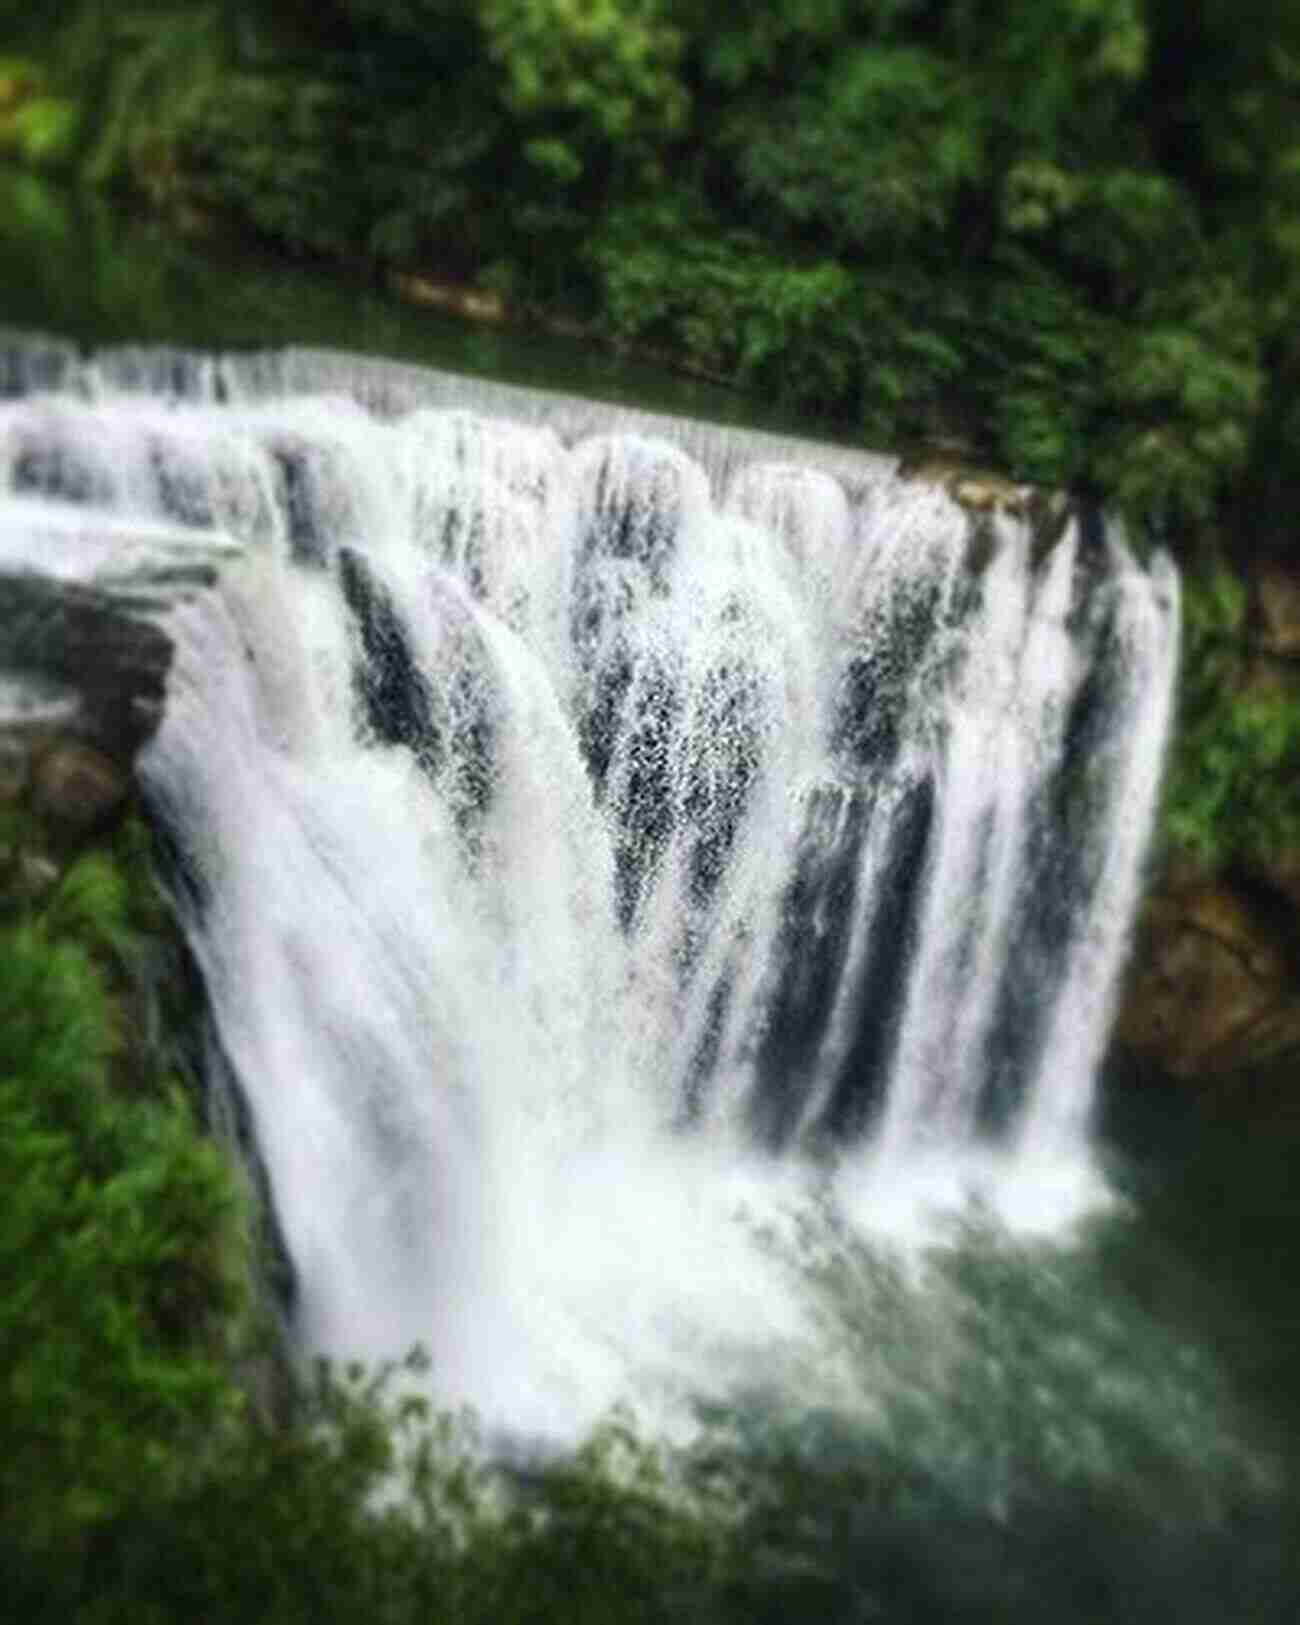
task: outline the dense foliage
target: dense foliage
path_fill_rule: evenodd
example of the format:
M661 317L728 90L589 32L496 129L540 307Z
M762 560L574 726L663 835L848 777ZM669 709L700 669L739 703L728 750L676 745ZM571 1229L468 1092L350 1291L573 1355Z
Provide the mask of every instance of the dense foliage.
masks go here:
M188 217L223 215L293 251L456 276L504 292L522 312L576 319L596 333L665 350L683 364L788 398L809 414L857 426L872 438L951 437L1029 478L1094 482L1142 520L1174 535L1255 498L1253 541L1286 542L1284 493L1300 469L1299 353L1289 315L1300 287L1300 154L1292 111L1300 70L1300 4L1146 0L822 0L705 8L696 0L303 0L140 3L124 11L95 0L61 0L52 19L5 0L0 19L16 48L43 59L49 82L0 92L31 126L27 151L63 156L76 130L86 171Z
M1184 676L1181 716L1166 791L1166 829L1177 846L1209 866L1263 860L1300 849L1300 686L1279 671L1260 677L1258 658L1248 633L1246 593L1240 580L1221 566L1190 573L1184 587Z
M127 988L139 973L140 911L155 907L136 831L124 831L115 854L91 851L70 865L38 906L24 902L24 864L32 864L22 817L8 809L0 836L0 1182L6 1194L0 1232L0 1366L6 1384L0 1422L0 1506L22 1509L22 1541L35 1550L63 1549L85 1531L184 1481L238 1405L226 1369L247 1303L241 1202L217 1147L202 1138L162 1061L133 1048L125 1028Z

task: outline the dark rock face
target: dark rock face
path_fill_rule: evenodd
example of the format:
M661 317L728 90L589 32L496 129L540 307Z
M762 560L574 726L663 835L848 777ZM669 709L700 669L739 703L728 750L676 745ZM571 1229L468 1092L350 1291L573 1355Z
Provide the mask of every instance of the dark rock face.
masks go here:
M150 617L144 601L98 589L17 571L0 575L0 801L33 816L55 846L67 852L108 831L132 799L134 760L160 723L172 650L168 637Z
M1170 860L1150 885L1138 927L1113 1047L1122 1061L1136 1062L1137 1075L1163 1077L1195 1094L1233 1093L1237 1080L1263 1069L1300 1090L1300 849L1292 845L1254 852L1249 860L1212 873ZM1300 702L1300 575L1293 566L1261 557L1244 571L1248 607L1236 681L1242 697ZM1279 786L1300 800L1300 784Z
M1115 1037L1117 1047L1159 1074L1199 1089L1211 1089L1248 1069L1294 1056L1300 1084L1300 912L1283 887L1258 874L1204 875L1172 868L1153 887L1143 912Z
M1251 587L1251 618L1256 642L1261 651L1281 659L1300 663L1300 574L1266 562L1256 566L1252 574Z
M47 684L67 701L54 724L37 710L30 725L20 716L0 725L9 741L0 753L0 783L24 777L17 756L40 753L15 748L15 742L54 728L101 758L101 765L91 770L84 755L78 773L89 794L92 779L96 780L95 796L103 798L109 766L126 775L137 751L152 736L161 718L166 679L173 652L167 636L147 617L146 606L97 589L23 573L0 574L0 672L16 680ZM75 771L67 758L45 787L64 810Z
M30 773L29 753L21 738L0 732L0 804L18 801L26 790Z
M127 770L97 750L74 739L58 741L34 763L33 808L39 816L61 833L71 837L87 836L104 827L127 799L131 781Z

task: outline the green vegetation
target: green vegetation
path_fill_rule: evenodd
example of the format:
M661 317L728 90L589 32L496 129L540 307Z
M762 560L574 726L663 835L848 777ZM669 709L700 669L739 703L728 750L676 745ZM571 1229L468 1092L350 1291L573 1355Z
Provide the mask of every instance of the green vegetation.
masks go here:
M1165 830L1175 844L1208 866L1273 857L1300 848L1300 685L1281 677L1267 684L1259 680L1246 626L1246 593L1239 579L1221 566L1190 573L1184 586L1184 679L1181 698L1182 711L1166 793Z
M70 163L76 150L80 133L77 107L72 100L50 94L45 74L33 64L23 59L0 57L0 155L12 156L36 168L60 168Z
M884 0L868 7L837 0L706 9L694 0L350 0L136 4L124 11L93 0L64 0L38 31L20 6L6 6L11 39L82 115L29 114L56 148L79 136L81 168L99 186L138 196L186 221L226 221L290 251L361 265L397 265L506 292L519 314L566 319L614 342L633 342L876 439L951 438L1025 478L1093 484L1158 533L1174 537L1253 509L1255 543L1290 547L1289 520L1275 498L1300 469L1299 356L1290 315L1300 283L1300 154L1291 113L1300 72L1300 4L1178 6L1163 0Z
M59 1548L147 1497L182 1483L239 1403L226 1370L247 1309L243 1210L222 1156L199 1132L177 1087L124 1030L129 989L153 901L136 832L126 830L113 853L89 852L68 866L39 905L12 904L0 920L0 1175L6 1195L0 1230L0 1271L8 1284L0 1308L0 1363L7 1383L0 1421L0 1505L23 1509L22 1537L35 1549ZM31 863L31 830L10 813L0 844L14 872L5 875L5 895L22 897L22 862ZM129 1087L118 1075L129 1053Z

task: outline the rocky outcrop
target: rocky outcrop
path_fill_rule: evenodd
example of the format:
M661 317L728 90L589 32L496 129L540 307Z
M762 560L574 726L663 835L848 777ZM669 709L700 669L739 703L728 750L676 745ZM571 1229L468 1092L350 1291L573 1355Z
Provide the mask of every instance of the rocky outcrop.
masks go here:
M168 638L140 604L105 591L20 572L0 574L0 809L9 809L9 822L25 832L23 839L3 855L10 901L33 902L57 883L63 863L86 843L112 829L132 799L134 757L159 724L172 652Z
M97 832L123 805L130 793L135 757L160 723L173 647L162 625L165 612L211 585L228 547L191 545L181 549L153 538L143 547L119 532L104 541L104 566L91 582L69 580L57 570L60 553L68 538L55 527L31 533L26 550L39 543L56 565L51 574L17 563L0 568L0 802L21 802L56 834L75 841ZM110 573L114 559L127 560L119 574ZM74 528L74 540L83 541L83 526Z
M1272 561L1260 561L1251 572L1249 614L1253 645L1258 653L1300 665L1300 573L1286 569Z
M1231 1091L1235 1080L1265 1072L1300 1089L1300 846L1288 842L1262 851L1258 843L1250 855L1213 872L1170 857L1153 879L1139 923L1115 1037L1116 1054L1138 1064L1138 1075L1164 1077L1197 1092ZM1300 705L1300 572L1275 559L1259 556L1245 569L1246 614L1233 642L1231 670L1235 695L1246 701ZM1300 803L1300 783L1272 787Z
M1021 519L1029 526L1036 558L1040 558L1062 535L1072 516L1079 520L1089 535L1095 528L1097 518L1062 489L1017 482L956 456L933 454L901 460L898 473L903 478L941 487L970 517L976 546L974 561L987 556L992 544L991 522L1000 515Z
M57 900L64 879L87 851L103 851L126 884L120 835L134 804L134 758L160 722L172 647L163 630L136 604L106 591L14 570L0 575L0 916L35 913ZM147 1076L163 1062L147 1052L161 1031L160 1006L176 1003L175 973L184 949L166 909L157 906L130 956L107 958L103 970L118 1012L122 1044L113 1071L130 1079ZM152 890L145 873L137 883Z
M1130 1056L1160 1075L1209 1088L1250 1068L1280 1061L1294 1052L1300 1082L1300 913L1283 891L1257 875L1236 872L1215 876L1172 865L1150 892L1140 922L1114 1041Z
M88 835L105 826L126 801L131 781L127 770L97 750L74 739L58 740L33 764L32 802L37 815L49 826L71 836Z
M79 742L82 781L109 771L89 768L90 755L127 772L137 750L154 731L160 718L172 645L147 613L149 606L122 595L24 572L0 575L0 672L9 682L9 704L0 710L0 728L8 739L11 764L14 740L30 739L37 754L54 738L72 738ZM55 779L65 787L74 765L65 757L64 767L55 771ZM66 805L66 797L46 774L43 781L56 800Z

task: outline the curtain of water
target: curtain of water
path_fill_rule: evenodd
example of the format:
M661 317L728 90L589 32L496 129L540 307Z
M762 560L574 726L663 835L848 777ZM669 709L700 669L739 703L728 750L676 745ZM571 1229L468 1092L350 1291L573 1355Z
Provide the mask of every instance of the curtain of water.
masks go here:
M38 394L0 407L0 565L94 580L159 570L194 547L225 560L217 588L167 615L177 649L165 720L143 766L150 801L180 857L179 906L251 1119L297 1282L295 1327L310 1349L381 1357L428 1344L440 1398L471 1400L512 1426L566 1433L621 1397L670 1413L678 1397L765 1359L801 1331L800 1310L763 1237L815 1199L836 1201L854 1224L876 1224L914 1193L979 1176L997 1194L1049 1159L1040 1207L1050 1217L1085 1176L1090 1080L1104 1044L1156 795L1176 657L1176 577L1165 559L1143 569L1114 535L1084 543L1073 525L1048 549L1013 517L976 524L940 490L899 480L890 461L334 356L300 353L223 363L164 352L123 352L91 366L41 357Z

